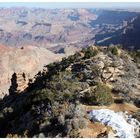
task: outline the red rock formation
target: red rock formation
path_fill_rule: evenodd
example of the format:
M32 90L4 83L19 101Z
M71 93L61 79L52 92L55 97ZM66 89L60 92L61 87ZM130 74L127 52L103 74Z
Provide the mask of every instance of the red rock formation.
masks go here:
M52 62L57 61L61 59L63 55L55 54L48 50L44 48L40 48L33 46L22 46L22 50L21 47L16 48L12 48L0 45L0 67L1 65L0 72L0 98L4 96L5 94L9 94L8 91L9 88L11 84L11 79L14 72L20 75L21 73L25 73L26 74L26 78L29 79L33 78L38 71L42 70L44 65L48 64ZM26 86L22 79L22 83L19 83L19 87L24 89L24 83ZM2 94L3 92L4 94L4 95Z

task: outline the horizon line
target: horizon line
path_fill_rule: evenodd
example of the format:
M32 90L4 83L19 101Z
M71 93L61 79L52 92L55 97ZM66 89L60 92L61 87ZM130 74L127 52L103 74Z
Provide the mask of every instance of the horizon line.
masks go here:
M81 3L77 2L0 2L0 8L14 8L19 7L40 8L56 9L65 8L119 8L123 9L128 8L140 8L140 2L129 3L128 1L128 3L124 2L107 2L109 3L103 2L79 2Z

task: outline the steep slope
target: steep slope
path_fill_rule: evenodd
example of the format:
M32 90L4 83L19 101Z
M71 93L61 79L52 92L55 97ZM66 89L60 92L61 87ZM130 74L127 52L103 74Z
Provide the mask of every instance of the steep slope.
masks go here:
M99 123L95 123L95 127L91 122L86 111L91 111L84 108L89 106L94 107L101 106L103 105L109 108L113 109L113 105L117 107L116 111L128 111L135 118L139 119L139 108L138 108L130 104L135 104L135 100L140 99L140 81L139 77L140 71L133 59L128 53L122 50L115 47L108 47L97 48L92 46L88 48L76 53L72 55L67 58L63 58L62 61L49 64L44 67L47 68L47 73L45 70L37 74L33 83L29 83L29 85L23 93L19 92L11 94L3 99L0 103L0 136L3 137L87 137L108 137L111 130L111 128ZM122 104L123 109L118 110ZM134 108L134 110L129 108L129 107ZM87 135L87 130L89 132ZM140 136L138 133L138 137ZM112 105L110 104L115 103Z
M136 50L140 49L139 45L140 43L139 37L140 33L140 15L139 15L135 17L129 22L125 24L127 25L125 27L121 29L116 32L114 32L111 34L107 33L107 32L103 34L100 34L95 37L96 39L96 44L99 45L110 45L111 43L114 44L122 44L124 48L129 49L138 49Z
M52 62L57 61L61 59L63 55L55 54L48 50L44 48L39 48L35 46L26 46L15 48L3 46L0 46L0 67L1 65L0 74L0 97L2 98L4 95L9 94L8 90L11 84L11 80L12 76L14 73L25 73L27 80L34 77L37 72L42 69L45 64L48 64Z

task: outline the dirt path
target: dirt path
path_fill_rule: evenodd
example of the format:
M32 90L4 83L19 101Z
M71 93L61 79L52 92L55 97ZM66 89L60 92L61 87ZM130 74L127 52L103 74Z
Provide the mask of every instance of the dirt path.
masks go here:
M126 111L131 114L136 112L140 109L138 108L132 104L125 103L119 104L114 103L109 106L95 106L81 105L84 110L89 111L95 109L109 109L114 111L117 112L124 111L122 112Z
M97 123L93 123L89 121L87 127L88 128L82 129L79 130L80 137L85 138L96 138L101 136L99 135L103 135L103 136L107 134L105 133L109 133L111 131L111 127L103 125L103 124L96 122Z

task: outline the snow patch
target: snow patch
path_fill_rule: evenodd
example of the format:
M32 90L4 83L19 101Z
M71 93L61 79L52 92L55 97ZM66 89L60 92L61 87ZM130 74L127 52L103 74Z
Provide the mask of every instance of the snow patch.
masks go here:
M105 125L112 127L112 129L116 132L115 135L116 136L122 138L134 138L139 136L140 126L140 122L137 120L133 118L132 117L131 115L127 115L127 112L124 113L122 112L115 113L114 111L107 109L102 109L98 110L92 110L89 114L89 116L93 121L100 122Z

